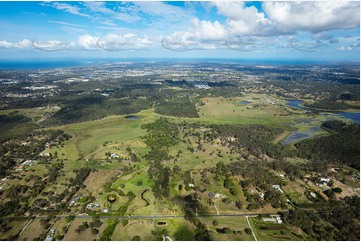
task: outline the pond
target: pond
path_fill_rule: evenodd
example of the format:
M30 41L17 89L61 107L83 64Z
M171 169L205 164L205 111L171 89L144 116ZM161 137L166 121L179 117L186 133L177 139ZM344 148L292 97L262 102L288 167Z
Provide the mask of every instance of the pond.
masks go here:
M286 105L292 107L302 109L306 109L305 107L301 105L303 101L301 100L287 100Z
M293 132L280 142L280 144L285 145L291 144L291 143L303 140L304 139L313 137L315 132L317 132L321 130L319 127L311 127L309 130L302 132L293 131Z
M240 101L239 104L244 105L250 104L253 102L247 101Z
M136 120L140 119L140 117L135 115L128 115L123 118L131 120Z

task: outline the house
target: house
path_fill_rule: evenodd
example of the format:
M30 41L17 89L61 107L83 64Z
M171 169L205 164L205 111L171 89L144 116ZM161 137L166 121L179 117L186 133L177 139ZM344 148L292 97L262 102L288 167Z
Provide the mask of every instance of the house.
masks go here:
M226 198L226 195L220 194L221 193L216 193L214 196L214 198L218 199L219 198Z
M22 165L25 166L31 166L33 162L36 162L33 160L26 160L25 163L24 161Z
M110 156L112 157L110 158L119 158L119 155L117 154L112 153Z
M275 216L267 217L263 217L262 220L266 222L271 222L281 224L283 222L280 216L281 215L273 215Z
M194 184L190 183L187 185L190 187L194 187Z
M100 207L100 204L96 203L95 204L91 203L90 203L88 204L87 204L86 208L89 209Z
M316 194L314 192L310 192L310 195L314 198L316 198Z
M320 178L321 183L322 182L326 182L326 183L330 182L330 179L328 178Z
M275 215L277 216L274 216L276 220L277 223L279 224L283 223L282 219L281 219L280 215Z
M103 208L101 211L104 213L109 213L109 210L107 208Z
M48 234L44 241L53 241L53 237L54 235L56 230L52 229L51 229Z
M272 222L276 223L276 219L272 217L268 218L270 217L265 217L261 219L265 222Z
M280 185L272 185L272 187L282 193L283 193L285 192L281 189Z

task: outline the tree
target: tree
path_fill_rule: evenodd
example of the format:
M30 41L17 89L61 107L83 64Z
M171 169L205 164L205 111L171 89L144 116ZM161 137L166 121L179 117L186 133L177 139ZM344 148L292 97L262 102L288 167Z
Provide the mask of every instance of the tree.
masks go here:
M132 241L141 241L141 237L139 236L134 236L132 239Z
M331 189L336 193L342 193L342 189L338 187Z
M162 233L164 236L168 236L169 234L169 233L167 229L163 229Z
M242 209L243 203L243 202L239 200L235 202L235 204L238 209Z
M93 228L92 227L91 232L93 235L97 235L99 232L99 230L95 228Z
M246 234L250 234L248 235L252 234L252 230L249 228L245 228L244 230Z

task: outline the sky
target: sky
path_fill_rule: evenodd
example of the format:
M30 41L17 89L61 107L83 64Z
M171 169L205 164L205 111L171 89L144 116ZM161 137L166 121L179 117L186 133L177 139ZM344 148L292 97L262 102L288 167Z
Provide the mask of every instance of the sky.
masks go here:
M332 61L360 61L360 1L283 2L279 1L255 2L227 1L203 2L153 2L147 1L125 2L55 2L29 2L0 2L0 59L39 58L80 58L84 57L99 58L205 58L272 59L285 60L290 59Z

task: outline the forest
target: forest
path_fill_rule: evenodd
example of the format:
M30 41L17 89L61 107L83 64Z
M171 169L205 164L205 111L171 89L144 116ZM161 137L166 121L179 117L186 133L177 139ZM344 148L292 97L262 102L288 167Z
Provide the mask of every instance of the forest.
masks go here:
M321 125L322 127L332 132L332 134L326 136L303 140L295 145L298 150L298 155L315 161L325 161L334 163L347 165L355 168L359 170L360 168L360 156L359 152L360 142L360 126L355 123L351 124L347 124L341 121L327 121Z

